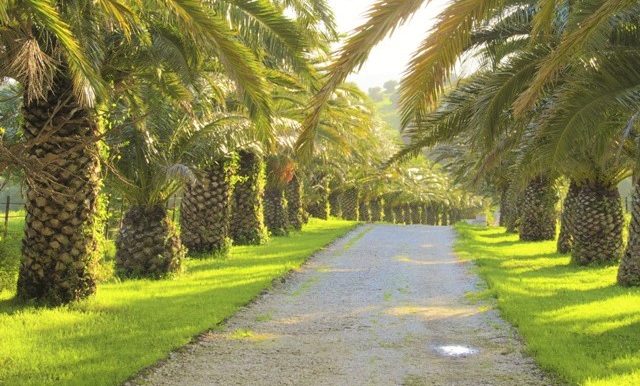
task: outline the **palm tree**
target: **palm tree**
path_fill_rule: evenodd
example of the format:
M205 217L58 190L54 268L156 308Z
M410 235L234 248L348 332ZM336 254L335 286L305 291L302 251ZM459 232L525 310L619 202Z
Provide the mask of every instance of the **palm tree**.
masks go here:
M347 220L354 221L360 221L359 207L360 193L357 187L353 186L348 186L343 192L340 197L341 198L340 205L342 212L342 217Z
M217 256L226 256L231 245L230 232L231 202L233 187L232 179L235 174L236 160L231 156L227 158L222 157L208 162L196 182L185 186L180 208L181 240L190 252L200 254L213 254Z
M385 218L385 212L383 211L384 205L384 200L380 195L376 195L371 201L370 207L371 215L371 222L382 222Z
M569 185L568 190L563 202L562 208L561 227L557 243L557 252L564 254L569 253L572 249L573 241L575 208L575 203L578 193L578 185L572 180Z
M290 159L284 156L272 155L267 158L267 181L264 196L264 217L265 223L271 235L278 236L288 235L289 222L285 196L285 188L290 181L293 175L294 166Z
M233 150L239 145L248 141L245 134L247 123L242 121L235 125L221 114L223 120L228 124L224 127L219 129L221 119L216 119L204 125L201 130L209 131L212 126L218 128L215 132L209 135L192 149L192 154L206 154L202 160L192 160L198 167L196 174L198 178L196 182L185 186L180 208L181 240L190 252L201 254L212 254L216 256L226 256L232 243L231 236L231 216L233 185L238 163L237 155Z
M154 126L150 130L133 124L127 125L109 140L113 153L113 180L109 183L130 204L123 218L116 242L116 271L120 277L148 277L159 278L179 271L186 251L181 242L177 231L167 212L167 202L183 183L193 183L197 178L187 166L179 163L179 155L183 150L178 149L173 130L175 122L164 115L169 127L162 127L159 122L154 122ZM177 130L182 131L182 135L189 130L187 124L183 123ZM155 118L160 118L156 111Z
M235 124L236 117L220 113L218 117L201 124L191 110L183 111L183 107L175 107L170 104L170 99L164 96L155 88L140 94L143 99L136 99L137 108L128 104L129 100L123 98L120 110L113 110L112 121L123 123L108 134L107 141L110 147L110 164L112 168L109 183L129 205L124 217L116 242L116 270L121 277L143 277L160 278L180 271L182 261L186 254L186 248L182 245L181 238L167 211L168 200L181 188L198 189L209 182L211 175L222 167L225 178L229 171L227 162L213 163L209 162L212 147L219 146L218 136L226 136L224 128ZM229 205L212 214L222 222L222 232L211 235L191 223L183 231L192 233L184 239L192 243L195 238L204 238L222 248L225 244ZM192 194L183 205L183 225L192 215ZM194 166L200 165L205 158L205 174L199 175Z
M328 174L323 171L310 170L311 176L308 184L306 184L305 194L306 208L307 212L312 216L317 218L326 220L329 218L331 206L330 205L330 191Z
M269 98L261 66L251 51L238 42L227 21L206 4L175 1L150 1L143 5L135 1L121 1L117 7L108 2L25 2L9 1L0 5L0 60L1 76L18 80L24 87L24 105L26 154L36 166L27 170L27 213L23 255L18 284L18 297L60 304L85 297L96 291L92 270L96 249L94 232L97 197L100 185L99 147L97 143L104 128L100 126L96 106L107 106L108 94L105 79L111 79L116 88L121 76L136 70L120 62L115 68L112 54L120 54L124 61L141 46L159 43L169 24L182 34L181 38L201 50L204 55L216 58L232 79L242 86L244 102L260 124L268 127ZM179 40L164 40L165 48ZM254 13L261 13L254 6Z
M302 201L303 197L303 191L302 180L299 178L298 173L295 173L289 182L286 187L285 196L287 203L287 215L290 226L295 230L300 231L305 221L305 214Z
M268 241L268 233L264 223L263 197L265 182L265 170L263 158L255 148L245 148L238 152L238 163L237 180L233 194L231 229L231 235L234 243L240 245L258 245Z

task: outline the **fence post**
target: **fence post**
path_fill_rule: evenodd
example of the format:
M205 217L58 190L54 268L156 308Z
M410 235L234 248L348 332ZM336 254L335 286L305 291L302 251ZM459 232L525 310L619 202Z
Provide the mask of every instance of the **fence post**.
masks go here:
M3 239L5 240L7 239L8 231L9 209L10 211L10 196L11 195L7 194L6 199L5 213L4 220L4 230Z

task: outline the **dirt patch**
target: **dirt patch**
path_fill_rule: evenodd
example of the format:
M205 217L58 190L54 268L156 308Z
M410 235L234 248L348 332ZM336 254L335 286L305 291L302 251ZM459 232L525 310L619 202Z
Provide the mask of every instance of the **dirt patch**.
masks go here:
M206 334L136 381L145 384L170 385L468 385L551 385L553 381L535 366L532 360L522 353L523 347L516 334L490 307L470 300L467 294L478 289L478 279L452 253L453 231L444 227L376 225L361 228L317 255L299 272L230 319L222 330Z

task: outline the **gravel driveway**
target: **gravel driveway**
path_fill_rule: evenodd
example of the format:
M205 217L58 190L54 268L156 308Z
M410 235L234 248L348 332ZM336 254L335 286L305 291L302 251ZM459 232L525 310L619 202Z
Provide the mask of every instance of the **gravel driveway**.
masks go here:
M479 279L452 254L453 232L449 227L367 225L357 229L314 257L303 268L230 319L221 330L206 334L136 380L145 384L170 385L549 385L555 383L538 369L530 358L522 354L523 346L512 329L484 304L473 304L465 294L478 290Z

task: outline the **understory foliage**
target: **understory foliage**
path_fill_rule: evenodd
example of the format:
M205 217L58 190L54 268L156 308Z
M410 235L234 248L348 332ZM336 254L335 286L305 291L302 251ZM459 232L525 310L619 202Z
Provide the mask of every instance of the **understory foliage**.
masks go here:
M640 284L640 256L635 242L639 213L633 212L628 241L624 252L624 224L617 184L628 177L638 180L640 75L637 64L640 57L640 5L636 2L539 2L453 1L442 10L429 33L414 55L400 84L398 102L403 130L408 141L391 159L392 164L425 152L440 163L464 189L492 199L500 206L500 223L511 233L518 232L522 241L553 240L558 216L555 191L569 185L571 194L564 199L559 250L572 255L571 262L581 265L617 264L621 259L619 285ZM350 35L330 65L325 81L313 100L298 145L302 152L310 152L314 147L322 115L334 90L355 69L362 65L375 45L412 16L427 0L387 1L379 0L370 7L367 21ZM440 222L450 222L448 212L438 214ZM402 208L403 223L407 221L406 208Z
M328 94L314 131L315 151L303 153L295 143L304 134L309 105L327 71L323 64L331 59L331 46L339 40L332 11L324 1L294 0L190 2L168 1L80 1L28 2L9 0L0 4L0 171L6 181L23 185L26 217L16 295L21 301L61 306L94 295L102 267L111 267L121 279L173 277L181 272L187 256L225 257L232 244L261 245L271 236L285 236L303 229L311 214L326 219L331 215L354 220L420 222L420 206L430 205L442 208L441 224L449 223L460 210L481 207L480 199L451 182L445 170L423 157L394 165L385 164L401 145L400 134L381 119L369 97L353 84L335 84ZM114 260L104 259L100 247L103 236L116 234ZM102 221L101 206L119 206L122 218ZM404 218L384 218L383 204L403 208Z

